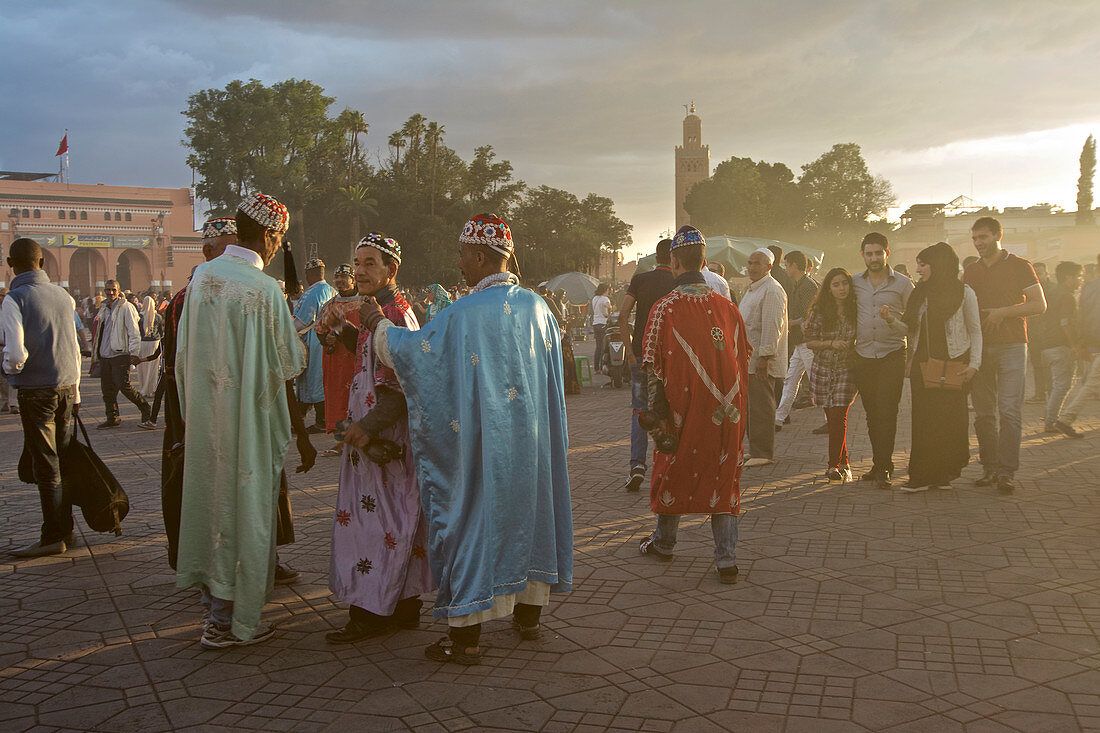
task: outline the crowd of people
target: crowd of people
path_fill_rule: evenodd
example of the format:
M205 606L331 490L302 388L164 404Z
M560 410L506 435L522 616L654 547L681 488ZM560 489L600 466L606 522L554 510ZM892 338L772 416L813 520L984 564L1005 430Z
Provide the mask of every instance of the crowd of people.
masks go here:
M276 633L261 614L275 584L295 582L299 574L279 561L277 548L295 540L284 462L293 436L304 473L319 459L310 436L331 435L321 454L340 460L338 493L332 518L329 589L349 610L344 626L325 635L330 644L350 644L421 624L422 594L436 591L433 615L447 622L448 634L424 650L431 660L466 665L479 662L481 624L508 616L522 639L537 639L550 594L571 589L573 533L567 464L566 394L579 392L567 307L553 292L523 287L509 227L492 213L473 216L458 237L462 288L400 286L401 245L381 232L370 232L357 244L354 262L336 265L330 285L321 258L306 261L304 287L294 294L262 271L282 248L289 211L273 197L256 192L241 202L234 216L209 220L203 229L203 262L171 300L130 299L108 280L100 302L77 303L44 275L38 243L18 238L7 261L17 274L0 309L4 377L17 391L29 472L41 495L43 522L39 540L14 552L22 558L62 553L72 544L73 519L58 463L80 405L81 350L90 354L103 391L106 430L120 426L119 392L139 409L139 428L153 430L164 404L161 492L168 556L180 588L196 588L203 616L199 645L211 650L258 643ZM1046 400L1046 430L1080 438L1072 424L1100 389L1100 279L1081 287L1082 266L1058 264L1053 284L1037 275L1030 262L1003 250L998 220L983 216L971 231L977 256L963 267L953 246L940 241L916 255L916 283L891 264L888 237L873 231L861 243L863 272L831 268L817 284L805 254L762 247L747 258L748 285L736 302L720 268L707 265L703 233L688 225L656 245L656 269L635 275L615 308L606 284L598 287L590 307L599 371L603 340L617 332L624 345L632 390L627 491L639 491L650 473L650 504L657 526L640 544L641 553L665 562L673 557L680 515L710 514L718 581L735 583L741 474L776 461L776 442L794 407L805 401L823 410L828 441L826 479L853 482L847 439L849 409L858 395L865 411L873 461L861 479L879 488L892 487L898 413L906 377L911 383L913 427L905 492L950 487L968 463L971 402L983 473L976 483L1008 494L1016 488L1029 335L1038 349L1036 393ZM94 324L86 338L79 311Z

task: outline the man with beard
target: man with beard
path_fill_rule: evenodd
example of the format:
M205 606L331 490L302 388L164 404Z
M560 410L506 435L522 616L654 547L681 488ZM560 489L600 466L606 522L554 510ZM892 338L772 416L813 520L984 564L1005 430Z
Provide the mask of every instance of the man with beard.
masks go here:
M864 407L873 457L873 468L860 479L873 482L877 488L890 488L893 469L892 456L895 444L898 413L905 375L907 325L902 320L908 298L915 287L910 279L892 269L887 262L890 253L888 239L881 233L873 232L866 235L861 244L861 253L867 270L853 278L857 309L857 331L854 354L852 358L852 373Z
M412 438L428 535L432 575L439 587L433 614L448 621L449 636L425 649L425 656L436 661L467 665L479 663L481 623L510 615L522 639L540 636L540 615L552 592L571 589L573 537L566 458L567 440L562 360L557 322L539 295L519 286L512 238L507 223L492 214L479 214L467 222L459 239L459 263L470 291L417 332L393 323L370 297L361 312L363 326L374 331L374 347L383 365L392 366L408 400Z
M421 607L420 594L434 589L427 557L427 533L410 442L408 405L394 371L379 361L373 334L343 320L340 311L329 310L324 324L355 357L355 371L346 408L350 424L344 434L343 461L333 524L329 587L339 601L350 604L348 621L342 629L325 634L329 644L346 644L381 635L393 628L417 629ZM407 300L397 291L396 280L402 253L398 242L374 231L361 240L356 251L356 283L361 296L371 296L389 320L414 331L420 327Z

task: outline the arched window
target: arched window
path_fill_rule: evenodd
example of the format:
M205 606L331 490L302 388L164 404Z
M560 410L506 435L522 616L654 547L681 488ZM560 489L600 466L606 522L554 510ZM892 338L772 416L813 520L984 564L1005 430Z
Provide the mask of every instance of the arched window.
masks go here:
M132 217L131 213L126 213L124 217L125 221L129 222L132 221Z
M78 217L77 216L76 212L71 210L69 213L69 218L74 220Z
M114 221L121 221L121 215L119 212L115 212L114 215Z
M36 218L41 218L41 211L37 209L36 208L33 212L33 217Z
M61 219L65 219L66 217L66 212L63 210L59 210L58 213L58 218Z
M80 219L83 220L87 220L87 213L86 211L82 211L81 213L80 211Z
M11 208L8 216L15 217L19 215L19 209L15 208Z
M108 212L104 212L104 220L106 221L110 221L111 219L111 214Z

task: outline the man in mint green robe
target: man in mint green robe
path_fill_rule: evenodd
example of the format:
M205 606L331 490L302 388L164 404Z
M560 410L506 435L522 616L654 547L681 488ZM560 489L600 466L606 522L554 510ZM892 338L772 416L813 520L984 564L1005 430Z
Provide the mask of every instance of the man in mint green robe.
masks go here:
M205 648L235 646L270 637L272 630L260 624L261 609L272 591L275 562L275 528L280 476L292 432L286 396L286 382L305 369L306 355L277 281L261 270L278 249L289 217L280 203L256 193L239 207L236 219L240 246L229 245L223 255L195 268L181 316L175 365L179 397L187 431L177 572L177 587L199 586L210 613L200 644Z

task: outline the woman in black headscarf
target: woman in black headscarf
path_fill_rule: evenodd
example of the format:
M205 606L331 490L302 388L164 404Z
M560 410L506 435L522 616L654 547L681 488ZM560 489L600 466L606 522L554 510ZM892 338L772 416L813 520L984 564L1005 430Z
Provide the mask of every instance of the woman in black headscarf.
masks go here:
M973 290L959 280L959 259L953 248L944 241L921 250L916 259L916 272L920 279L909 299L903 320L908 324L914 351L910 372L912 403L912 444L909 467L909 480L900 490L909 493L935 488L949 488L951 481L958 478L969 460L968 401L969 383L981 365L982 339L978 304ZM940 359L959 366L964 383L962 389L927 388L924 384L921 367L929 358Z

